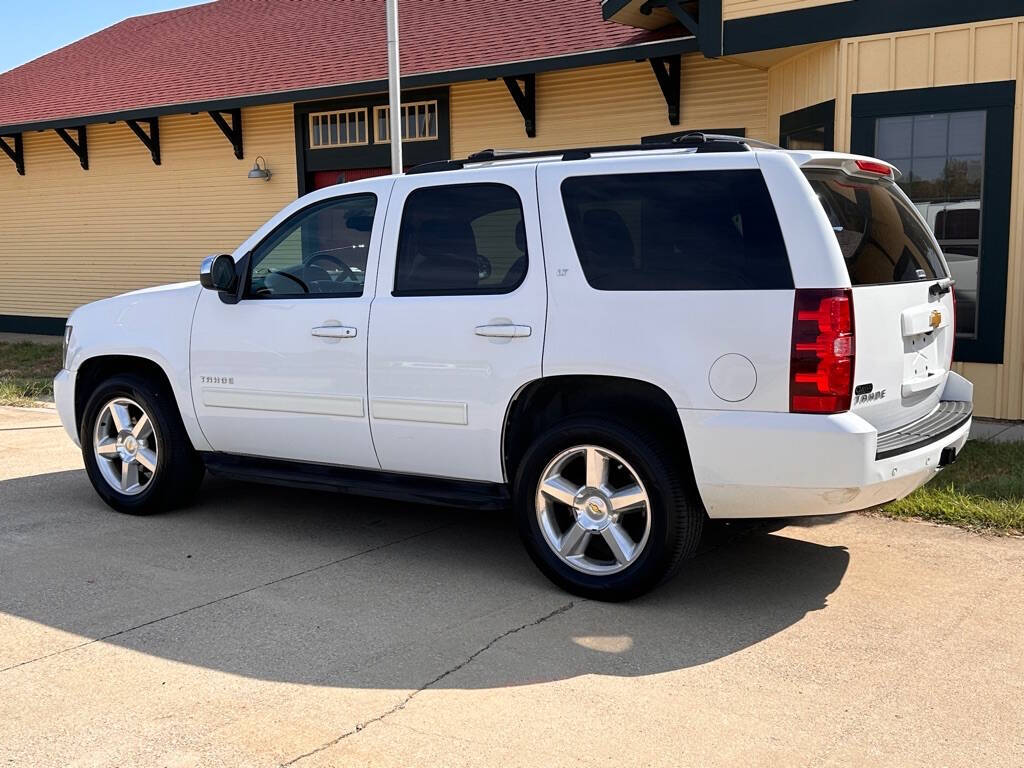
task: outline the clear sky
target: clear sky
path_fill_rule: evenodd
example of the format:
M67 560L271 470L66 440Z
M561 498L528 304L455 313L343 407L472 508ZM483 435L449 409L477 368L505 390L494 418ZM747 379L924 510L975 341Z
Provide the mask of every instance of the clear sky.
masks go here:
M0 72L4 72L42 55L132 16L198 4L197 0L3 0L0 12Z

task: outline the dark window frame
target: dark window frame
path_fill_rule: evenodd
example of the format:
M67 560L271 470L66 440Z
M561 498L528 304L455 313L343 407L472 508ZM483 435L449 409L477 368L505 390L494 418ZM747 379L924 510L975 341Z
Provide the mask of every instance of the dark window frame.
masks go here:
M293 106L298 192L300 197L312 191L312 177L315 172L383 167L391 165L390 143L375 143L374 107L388 105L388 97L386 91L379 93L347 98L298 103ZM402 91L401 102L437 101L438 138L430 140L403 142L403 161L407 167L429 162L451 159L451 125L449 88L438 88ZM367 137L369 143L344 147L311 149L310 145L309 114L318 112L353 109L366 108L368 112Z
M833 151L835 146L835 117L836 101L833 99L780 115L779 134L779 146L788 150L787 139L794 134L803 131L820 127L824 128L825 147L823 151Z
M245 258L245 266L240 301L295 300L328 299L353 299L362 298L366 293L365 276L361 292L317 293L270 295L255 295L250 292L256 252L287 230L299 219L347 200L362 197L372 198L374 202L374 220L370 230L370 242L372 242L374 229L377 225L377 209L381 200L375 192L363 191L344 195L335 196L319 200L296 211L285 219L248 252ZM367 251L367 264L372 251L368 242ZM282 241L278 239L271 247L275 247Z
M526 215L521 195L515 186L501 182L487 181L458 184L442 184L422 186L410 191L402 202L402 217L399 223L399 230L395 253L391 295L398 298L433 296L463 296L504 295L512 293L520 288L525 281L530 269L529 246L528 236L525 232ZM403 240L407 236L405 222L409 200L417 193L430 190L447 189L456 187L464 188L471 187L498 187L510 190L516 197L524 226L525 248L523 255L526 261L522 274L518 282L511 286L485 286L470 290L462 288L438 289L397 289L400 259L403 249Z
M905 90L853 95L852 102L851 152L875 156L876 122L878 118L986 110L986 126L978 302L977 338L956 338L956 361L1001 364L1004 359L1006 310L1014 135L1015 81L999 82Z

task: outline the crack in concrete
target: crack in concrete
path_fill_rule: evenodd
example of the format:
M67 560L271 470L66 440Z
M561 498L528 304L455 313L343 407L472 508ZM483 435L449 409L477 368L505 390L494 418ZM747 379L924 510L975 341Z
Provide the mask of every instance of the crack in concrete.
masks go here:
M348 731L312 750L280 764L281 768L286 768L336 745L342 741L360 732L370 725L380 722L404 709L416 696L462 669L503 639L522 631L539 625L570 610L575 604L574 600L534 620L510 629L496 636L461 662L443 672L419 688L410 693L397 704L379 715L358 723Z
M290 574L193 606L99 637L0 669L2 673L47 659L97 643L106 641L149 626L207 607L230 600L237 597L302 576L319 571L374 552L424 536L451 526L454 523L448 523L399 539L391 541L294 573Z

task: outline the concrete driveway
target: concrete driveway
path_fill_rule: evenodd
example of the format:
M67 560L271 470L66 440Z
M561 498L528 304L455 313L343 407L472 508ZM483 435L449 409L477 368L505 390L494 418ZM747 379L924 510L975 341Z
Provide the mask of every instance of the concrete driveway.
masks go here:
M631 605L608 605L576 599L555 589L533 569L506 518L208 479L200 505L155 518L129 518L105 509L88 484L79 456L50 413L0 409L0 765L298 766L407 765L972 765L1024 765L1024 540L984 538L947 528L858 516L741 538L696 558L670 585Z

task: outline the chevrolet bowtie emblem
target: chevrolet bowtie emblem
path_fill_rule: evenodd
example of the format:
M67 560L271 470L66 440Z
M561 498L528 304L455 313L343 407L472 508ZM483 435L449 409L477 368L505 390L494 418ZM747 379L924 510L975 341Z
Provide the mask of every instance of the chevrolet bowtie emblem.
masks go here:
M933 310L930 316L929 323L932 329L938 328L941 323L942 319L942 313L937 310Z

